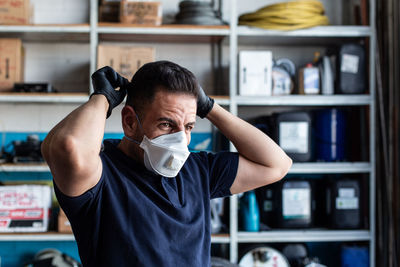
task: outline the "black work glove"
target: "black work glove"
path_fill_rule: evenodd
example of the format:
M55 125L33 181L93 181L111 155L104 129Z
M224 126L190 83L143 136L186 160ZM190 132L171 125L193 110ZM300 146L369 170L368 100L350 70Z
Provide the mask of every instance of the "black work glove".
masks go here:
M125 97L127 92L127 88L129 85L129 81L125 78L121 76L114 70L110 66L105 66L92 74L91 78L94 91L91 96L98 94L104 95L107 99L109 103L109 107L107 113L107 119L111 115L112 109L119 105L123 101ZM114 90L119 87L119 90Z
M214 103L214 99L213 99L206 95L204 91L200 85L199 88L199 89L197 101L197 111L196 113L199 117L204 118L206 117L213 107Z

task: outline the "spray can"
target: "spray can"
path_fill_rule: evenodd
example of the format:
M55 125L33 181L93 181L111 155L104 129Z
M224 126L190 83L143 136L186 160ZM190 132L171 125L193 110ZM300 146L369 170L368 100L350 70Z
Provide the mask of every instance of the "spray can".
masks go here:
M240 201L240 212L241 222L242 228L244 231L255 232L259 231L260 221L259 217L260 218L258 206L255 193L254 191L245 192Z
M321 80L321 91L323 95L330 95L334 94L334 83L333 72L331 64L330 59L328 56L324 56L322 60Z

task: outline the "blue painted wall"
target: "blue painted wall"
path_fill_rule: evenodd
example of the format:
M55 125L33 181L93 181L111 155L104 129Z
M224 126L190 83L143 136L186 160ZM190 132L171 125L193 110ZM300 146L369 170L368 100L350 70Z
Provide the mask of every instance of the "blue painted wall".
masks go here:
M0 147L4 147L9 152L12 147L12 141L20 140L25 141L28 135L34 135L32 134L38 135L39 139L42 140L46 137L47 133L41 132L2 132L0 135ZM191 141L188 147L192 150L202 150L211 151L213 146L212 137L211 132L193 132L191 136ZM123 137L123 133L104 133L104 139L112 138L113 139L120 139Z
M0 249L1 267L13 267L22 266L26 263L34 258L35 254L44 249L50 248L57 249L80 261L77 247L76 242L72 241L55 241L51 242L45 241L11 241L9 242L0 242Z

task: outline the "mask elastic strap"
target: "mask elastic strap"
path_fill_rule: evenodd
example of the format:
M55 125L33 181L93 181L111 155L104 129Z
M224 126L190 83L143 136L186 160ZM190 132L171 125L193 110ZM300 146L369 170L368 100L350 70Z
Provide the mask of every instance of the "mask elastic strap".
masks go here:
M131 138L125 135L124 134L124 138L139 145L140 145L140 141L139 143L138 141Z
M137 119L139 126L142 132L144 133L142 125L136 111L135 110L135 115Z

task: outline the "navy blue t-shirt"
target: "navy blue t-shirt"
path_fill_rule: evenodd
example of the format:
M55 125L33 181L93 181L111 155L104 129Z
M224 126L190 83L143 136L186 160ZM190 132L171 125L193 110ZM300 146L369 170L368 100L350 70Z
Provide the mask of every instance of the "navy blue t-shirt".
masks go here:
M117 146L120 140L105 140L103 150L100 154L103 165L102 175L97 185L78 197L69 197L65 195L55 186L56 195L60 204L70 221L78 246L80 257L84 266L171 266L175 267L182 266L201 267L210 266L211 233L210 228L210 198L230 196L230 188L236 176L238 164L238 154L228 152L214 153L191 153L178 175L174 178L167 178L154 174L119 150Z

